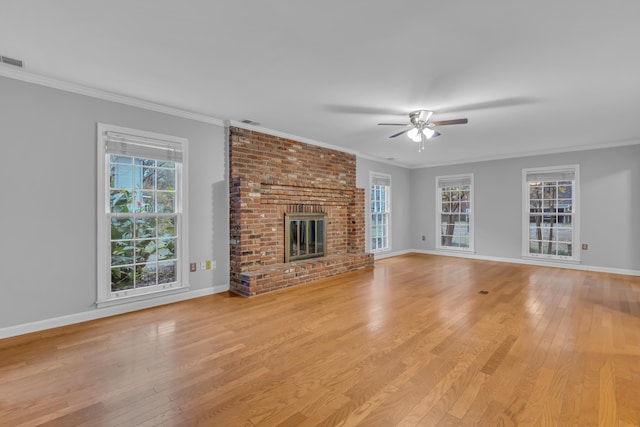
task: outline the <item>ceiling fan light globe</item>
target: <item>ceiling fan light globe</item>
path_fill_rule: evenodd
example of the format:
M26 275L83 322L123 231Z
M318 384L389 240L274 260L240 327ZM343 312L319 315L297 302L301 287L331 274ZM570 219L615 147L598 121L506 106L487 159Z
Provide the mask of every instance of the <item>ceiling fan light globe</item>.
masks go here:
M436 132L432 129L427 127L422 130L426 139L430 139L434 136Z
M413 128L407 132L407 136L415 142L419 142L421 138L421 137L417 128Z

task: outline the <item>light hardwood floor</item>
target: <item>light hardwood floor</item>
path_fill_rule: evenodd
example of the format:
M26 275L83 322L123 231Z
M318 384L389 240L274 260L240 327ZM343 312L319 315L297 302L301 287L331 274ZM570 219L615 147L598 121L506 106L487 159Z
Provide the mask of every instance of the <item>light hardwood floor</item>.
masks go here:
M22 336L0 340L0 426L36 425L63 426L205 425L210 426L494 426L498 425L585 426L640 426L640 277L625 276L424 255L408 255L377 261L375 268L248 299L220 294L153 309Z

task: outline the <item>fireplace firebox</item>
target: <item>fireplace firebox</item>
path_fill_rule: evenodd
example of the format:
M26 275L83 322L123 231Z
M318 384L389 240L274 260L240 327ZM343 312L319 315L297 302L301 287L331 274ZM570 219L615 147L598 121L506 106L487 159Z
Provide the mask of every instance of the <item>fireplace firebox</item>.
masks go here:
M285 213L285 262L289 262L294 261L325 256L326 228L326 213Z

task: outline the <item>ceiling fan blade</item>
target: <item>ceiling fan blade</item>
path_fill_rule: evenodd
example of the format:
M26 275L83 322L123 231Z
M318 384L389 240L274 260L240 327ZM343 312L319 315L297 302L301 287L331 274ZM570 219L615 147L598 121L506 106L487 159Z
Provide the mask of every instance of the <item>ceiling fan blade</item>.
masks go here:
M453 125L460 124L464 124L468 123L468 119L466 118L462 118L464 119L455 119L449 120L435 121L430 123L431 125L436 126Z
M378 125L382 125L399 126L410 126L410 124L404 123L378 123Z
M431 138L433 138L437 137L441 135L442 134L436 131L433 132L435 132Z
M401 135L406 133L410 131L412 128L408 129L407 129L390 136L388 137L390 138L394 138Z
M447 108L441 108L437 109L437 113L451 113L472 111L497 108L528 105L541 102L540 99L529 97L513 97L509 98L495 99L495 100L455 106Z

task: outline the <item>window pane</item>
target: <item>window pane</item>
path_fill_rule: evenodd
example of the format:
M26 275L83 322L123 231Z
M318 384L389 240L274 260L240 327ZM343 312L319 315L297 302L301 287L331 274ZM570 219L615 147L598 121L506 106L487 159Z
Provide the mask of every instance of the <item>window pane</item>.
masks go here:
M130 241L115 241L111 243L111 265L113 266L129 264L133 264L133 256L134 252L133 241L129 240Z
M557 230L557 239L558 241L567 242L571 243L573 239L572 228L564 227L558 227Z
M542 250L543 248L543 254L556 255L556 244L553 242L543 241Z
M176 239L170 238L166 238L162 239L158 239L157 248L157 252L156 250L158 260L163 260L176 259Z
M542 199L542 188L540 185L536 185L532 183L529 188L529 194L530 192L529 198L533 200L534 199Z
M156 187L156 168L144 167L142 169L142 188L145 189L154 190Z
M570 243L558 243L557 247L558 253L558 255L563 256L572 256L572 244Z
M176 228L175 226L177 218L175 217L162 217L157 219L157 232L159 237L167 237L176 235Z
M538 227L534 225L536 224L531 224L529 228L529 238L532 240L541 240L542 238L542 227Z
M172 169L158 169L157 176L157 190L175 190L175 171Z
M553 240L553 237L555 234L554 228L550 226L546 224L542 226L542 239L545 240Z
M157 281L156 272L156 263L150 263L137 266L136 269L135 286L136 288L143 287L147 287L152 285L156 285L156 279Z
M135 212L146 212L151 213L155 212L154 207L155 192L151 190L144 190L142 191L136 190L135 195Z
M158 263L158 283L162 284L176 282L177 280L177 261L166 261Z
M530 213L533 213L542 212L542 201L540 200L530 200Z
M133 220L130 218L111 218L111 240L132 239L133 237Z
M133 162L133 158L131 157L126 156L110 155L109 160L112 163L126 164L131 165Z
M155 260L156 244L156 239L149 239L147 240L137 240L135 246L135 263L142 263Z
M136 221L136 238L141 238L156 237L156 217L148 217L146 218L138 218Z
M175 192L166 191L162 191L157 193L157 206L156 213L171 213L175 212Z
M543 197L545 200L554 199L556 198L556 189L555 185L552 185L555 183L551 183L545 182L545 184L543 190Z
M557 218L558 223L560 224L571 225L572 223L572 215L558 215Z
M132 212L133 202L132 192L125 190L110 190L110 212L115 213L127 213Z
M542 243L543 242L539 241L532 240L531 242L530 240L529 249L531 254L541 254L542 252Z
M111 291L114 292L120 291L128 289L133 289L134 285L134 271L133 267L116 267L111 269Z
M130 165L112 164L110 167L110 188L126 189L129 190L133 189L133 169Z

